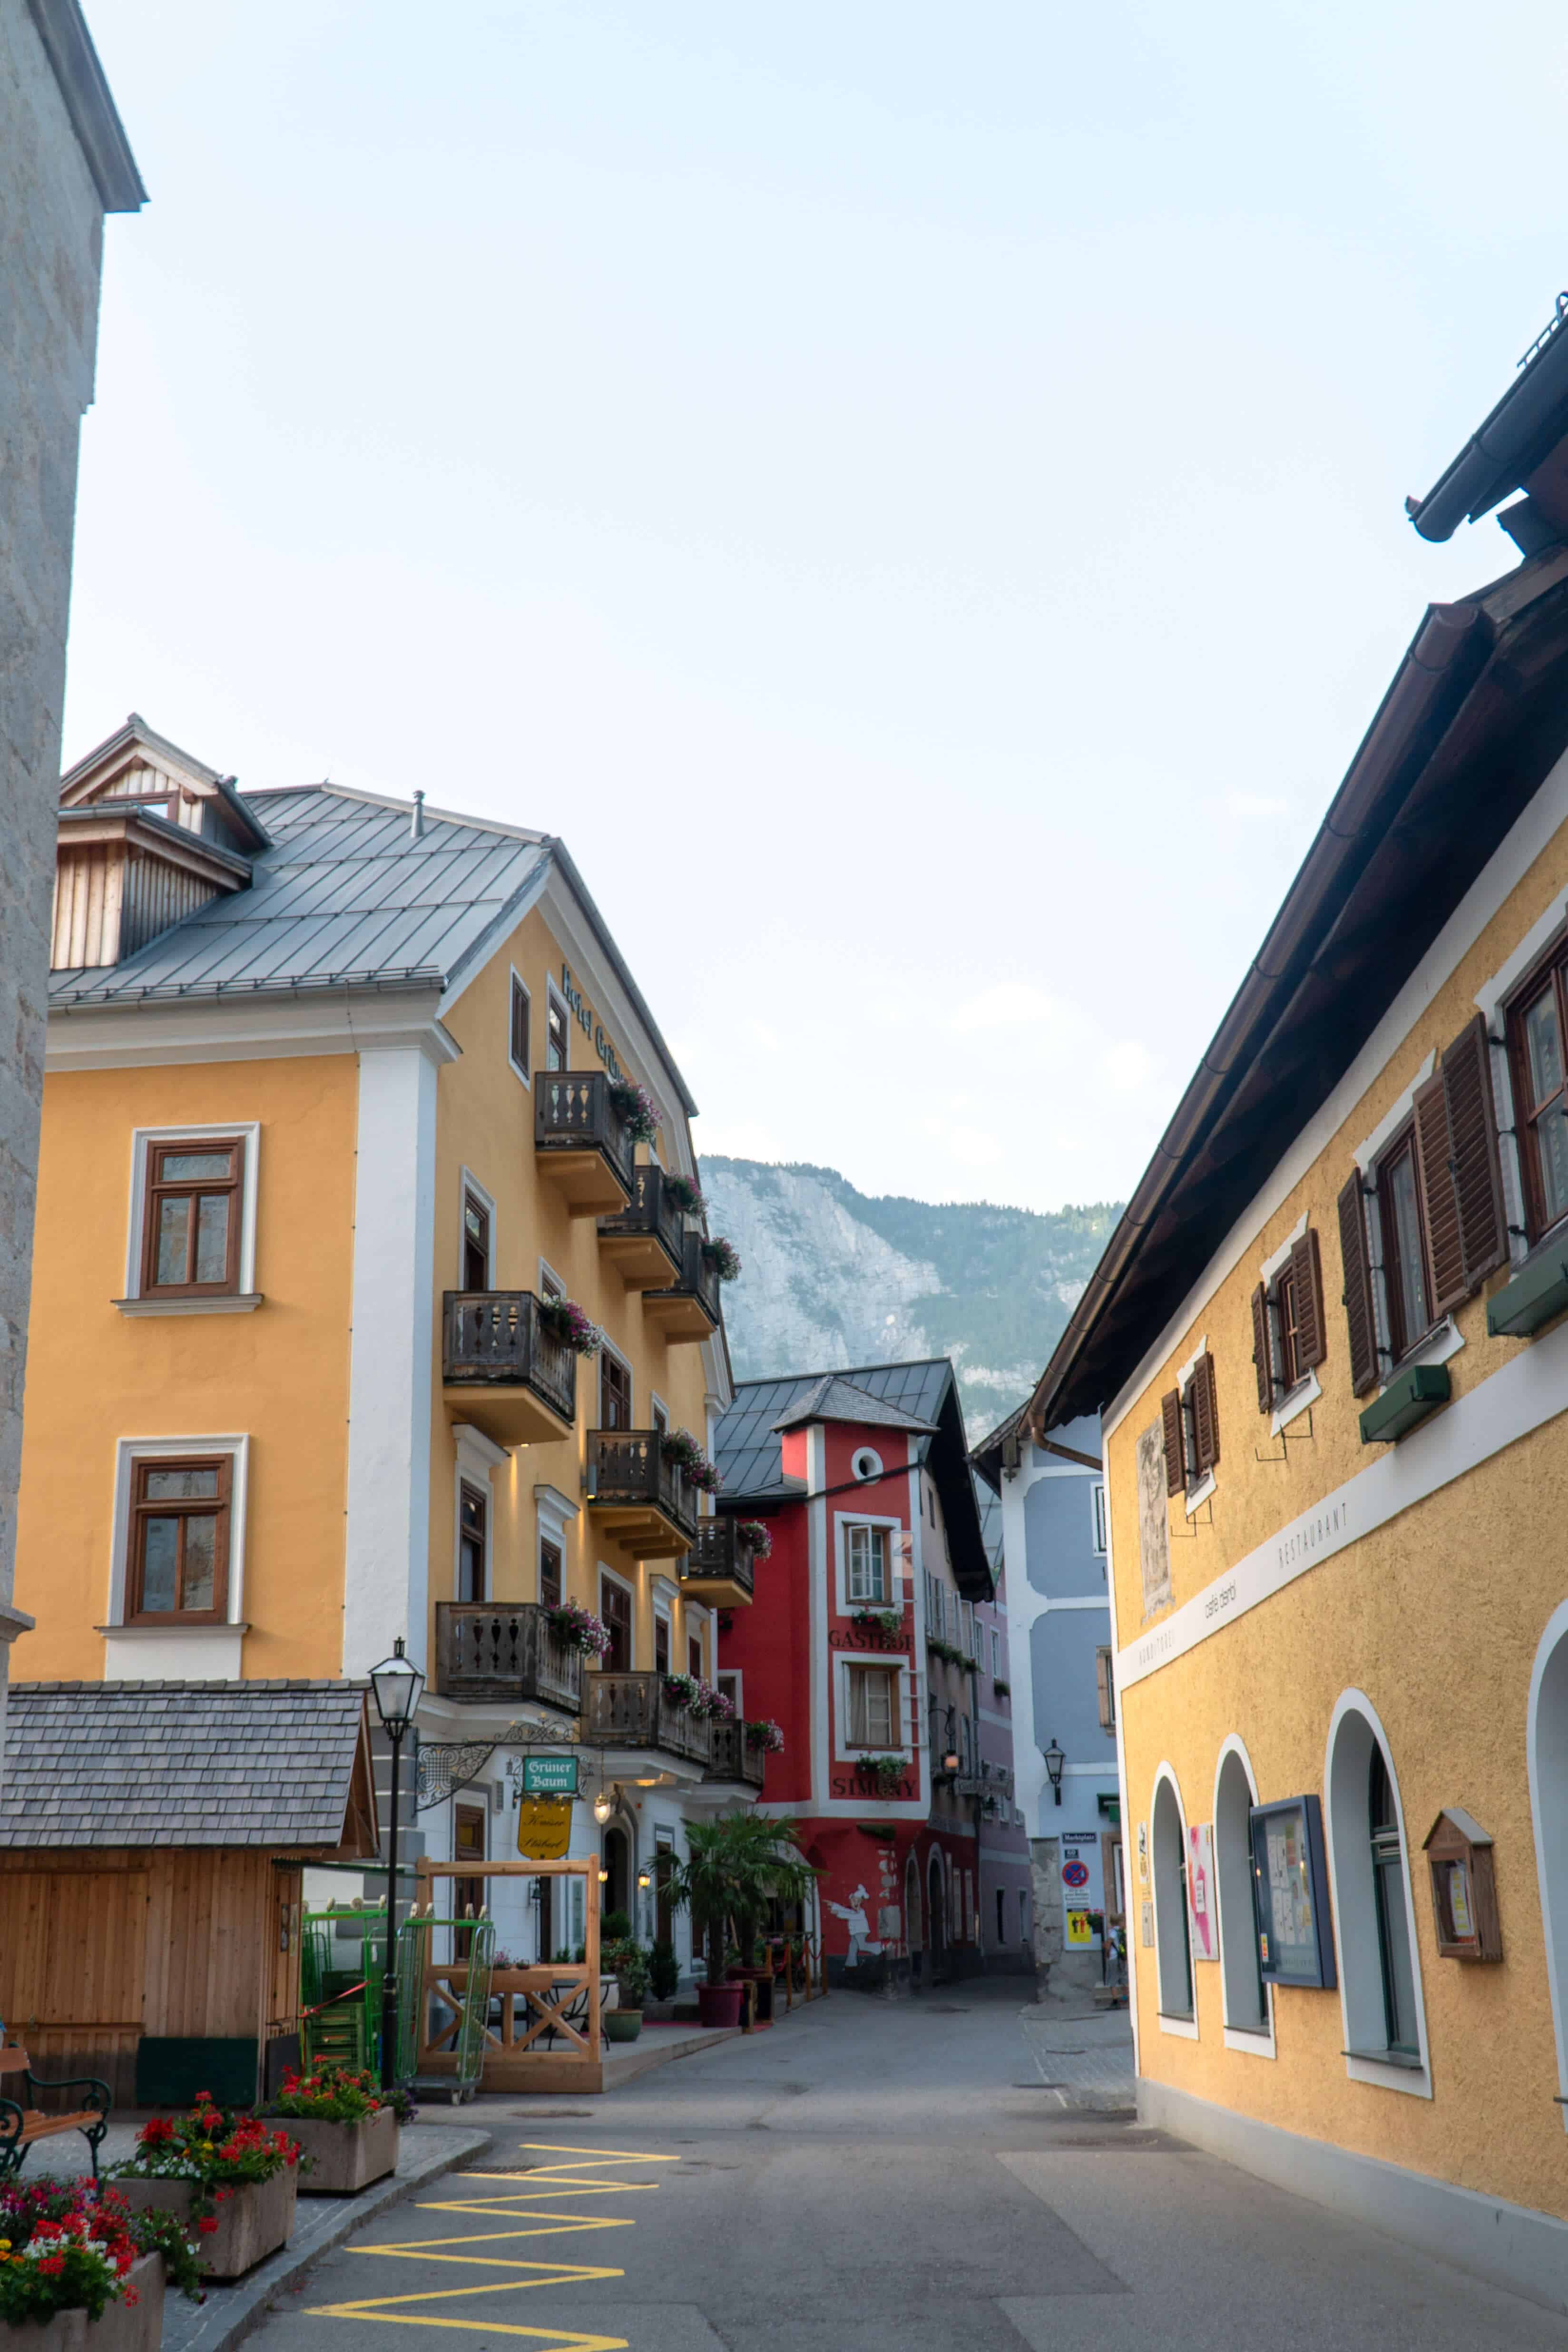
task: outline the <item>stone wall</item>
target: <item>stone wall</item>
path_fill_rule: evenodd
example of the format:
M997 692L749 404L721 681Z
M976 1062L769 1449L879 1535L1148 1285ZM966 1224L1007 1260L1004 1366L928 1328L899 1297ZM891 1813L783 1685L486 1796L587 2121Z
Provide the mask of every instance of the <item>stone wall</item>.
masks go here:
M0 0L0 1727L9 1636L22 1628L8 1609L13 1580L47 970L67 631L80 419L92 396L104 205L27 0Z

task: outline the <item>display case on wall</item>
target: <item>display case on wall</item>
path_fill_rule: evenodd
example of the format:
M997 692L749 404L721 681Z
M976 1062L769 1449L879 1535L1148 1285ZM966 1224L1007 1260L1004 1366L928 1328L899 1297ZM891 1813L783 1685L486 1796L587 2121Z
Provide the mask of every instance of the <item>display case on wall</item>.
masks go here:
M1265 1982L1279 1986L1332 1990L1337 1980L1330 1914L1321 1801L1315 1795L1307 1795L1253 1808L1249 1814L1260 1972Z

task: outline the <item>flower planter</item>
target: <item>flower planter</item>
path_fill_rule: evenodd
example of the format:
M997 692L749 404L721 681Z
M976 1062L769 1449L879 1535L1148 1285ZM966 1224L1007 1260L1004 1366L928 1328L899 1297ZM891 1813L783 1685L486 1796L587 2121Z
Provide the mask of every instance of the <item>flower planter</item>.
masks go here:
M604 2014L603 2022L607 2040L612 2043L634 2042L640 2035L643 2021L641 2010L617 2008Z
M298 2171L291 2166L268 2181L242 2181L217 2203L216 2231L199 2235L193 2221L189 2233L205 2266L207 2276L218 2281L237 2278L287 2242L293 2225L298 2185ZM133 2210L158 2210L186 2215L198 2184L190 2179L122 2177L114 2183Z
M733 2029L739 2025L744 1996L744 1985L739 1981L715 1985L701 1983L696 1988L700 2023L704 2028Z
M86 2352L89 2318L84 2309L58 2311L42 2326L32 2320L0 2325L0 2341L9 2352Z
M133 2305L122 2299L110 2305L97 2323L89 2322L86 2352L159 2352L163 2334L165 2291L165 2272L163 2255L155 2250L137 2259L126 2275L126 2284L138 2298Z
M399 2132L395 2112L389 2106L351 2122L287 2116L268 2118L300 2146L303 2156L311 2159L311 2169L299 2176L299 2192L308 2197L353 2194L395 2170L398 2158Z

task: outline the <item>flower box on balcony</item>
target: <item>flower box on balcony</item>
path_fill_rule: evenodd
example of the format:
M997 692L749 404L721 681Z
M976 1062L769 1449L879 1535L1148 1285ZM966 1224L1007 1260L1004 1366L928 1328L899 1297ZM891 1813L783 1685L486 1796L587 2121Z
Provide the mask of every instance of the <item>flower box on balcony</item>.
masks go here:
M575 1423L577 1350L531 1291L445 1292L443 1299L443 1400L451 1419L469 1422L502 1446L556 1441L571 1434Z

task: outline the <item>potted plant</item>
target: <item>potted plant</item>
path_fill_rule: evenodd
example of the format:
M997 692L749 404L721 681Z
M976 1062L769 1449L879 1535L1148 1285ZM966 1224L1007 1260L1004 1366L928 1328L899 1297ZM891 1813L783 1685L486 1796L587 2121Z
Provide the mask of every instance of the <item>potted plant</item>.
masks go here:
M616 1080L610 1084L609 1097L626 1131L634 1140L653 1143L662 1127L662 1116L652 1096L646 1087L628 1081Z
M672 1943L662 1941L654 1943L649 1957L649 1989L655 2000L661 2002L672 2000L679 1988L680 1974L679 1961Z
M663 1180L665 1191L687 1217L700 1216L706 1209L706 1201L699 1186L692 1181L678 1173L666 1173Z
M719 1469L707 1456L692 1433L681 1427L662 1433L660 1447L662 1460L680 1472L688 1484L704 1493L718 1494L722 1483Z
M704 1258L715 1270L720 1280L726 1283L737 1279L742 1270L742 1262L734 1247L726 1238L721 1236L704 1240L702 1246Z
M687 1858L677 1864L669 1880L672 1899L702 1924L708 1979L698 1989L699 2021L705 2026L733 2026L739 2023L745 1981L724 1982L730 1944L727 1930L733 1919L740 1950L753 1949L757 1922L771 1897L803 1900L816 1874L800 1852L795 1823L746 1811L689 1826Z
M604 1343L604 1335L577 1303L563 1297L541 1297L537 1303L537 1316L542 1328L565 1348L581 1356L589 1357L598 1352Z
M565 1601L546 1609L545 1622L552 1635L564 1646L586 1656L602 1657L610 1649L612 1638L608 1629L599 1618L574 1601Z
M744 1518L737 1523L737 1533L751 1544L755 1562L761 1565L771 1558L773 1547L771 1530L763 1521Z
M184 2116L152 2118L137 2136L137 2153L114 2168L114 2178L132 2211L153 2209L169 2211L192 2225L201 2239L207 2273L219 2280L237 2277L288 2241L293 2224L300 2154L295 2141L253 2116L237 2117L202 2093Z
M16 2342L31 2352L82 2352L90 2324L95 2352L157 2352L163 2330L165 2272L195 2302L204 2301L197 2260L173 2215L132 2214L122 2195L83 2180L40 2176L24 2183L14 2179L0 2188L0 2328L16 2331Z
M629 1936L605 1946L603 1959L615 1975L617 1990L616 2006L604 2014L605 2032L610 2042L628 2042L639 2037L643 2021L643 2004L649 1984L648 1962L639 1945Z
M908 1768L904 1758L889 1754L860 1755L857 1759L857 1772L879 1798L887 1799L895 1796Z
M394 2101L383 2095L370 2072L355 2072L329 2060L303 2077L291 2069L285 2072L282 2088L264 2112L283 2120L287 2133L311 2164L308 2183L302 2185L305 2195L351 2195L395 2169L399 2143L398 2117Z
M766 1755L783 1753L785 1743L783 1728L774 1719L748 1719L744 1725L744 1739L748 1748Z
M899 1610L891 1608L878 1610L860 1608L853 1612L851 1622L858 1630L876 1633L887 1640L895 1640L902 1630L902 1616ZM933 1643L928 1636L928 1647L936 1646L946 1655L946 1644Z

